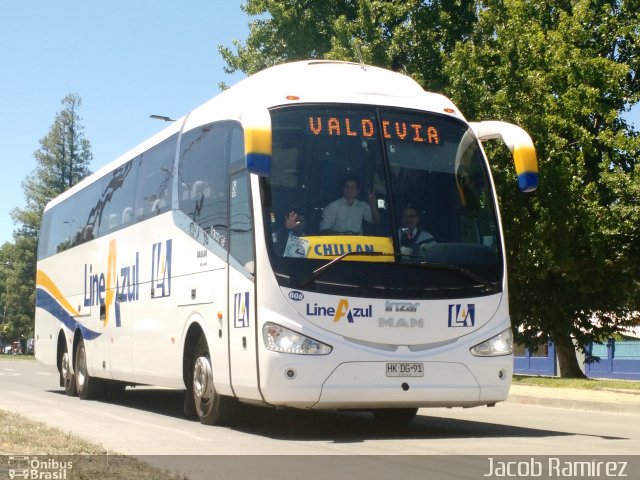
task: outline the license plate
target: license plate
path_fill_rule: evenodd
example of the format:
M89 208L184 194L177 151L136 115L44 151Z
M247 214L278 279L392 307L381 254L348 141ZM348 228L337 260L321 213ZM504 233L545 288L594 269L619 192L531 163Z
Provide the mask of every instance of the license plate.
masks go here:
M386 363L386 377L424 377L424 372L423 363L408 363L395 362L391 363Z

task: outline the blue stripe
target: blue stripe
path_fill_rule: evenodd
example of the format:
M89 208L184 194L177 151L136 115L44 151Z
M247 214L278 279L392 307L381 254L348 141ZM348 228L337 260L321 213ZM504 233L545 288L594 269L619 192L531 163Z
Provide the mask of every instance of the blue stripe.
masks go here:
M520 191L525 192L531 192L537 189L538 185L538 173L532 172L526 172L518 175L518 184Z
M267 154L253 153L249 153L246 157L246 162L247 168L249 172L257 174L261 176L267 177L270 175L271 167L271 156Z
M37 288L36 293L36 307L45 310L56 318L72 331L80 329L84 339L88 340L92 340L100 336L101 333L90 330L77 321L46 291L40 288Z

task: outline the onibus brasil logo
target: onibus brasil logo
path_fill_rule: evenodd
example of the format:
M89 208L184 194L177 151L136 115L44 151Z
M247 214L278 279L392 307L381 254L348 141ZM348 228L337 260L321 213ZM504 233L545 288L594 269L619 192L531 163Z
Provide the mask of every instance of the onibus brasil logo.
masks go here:
M68 473L73 467L73 461L66 461L50 458L22 456L8 456L8 472L10 480L17 479L50 480L64 480L71 478Z

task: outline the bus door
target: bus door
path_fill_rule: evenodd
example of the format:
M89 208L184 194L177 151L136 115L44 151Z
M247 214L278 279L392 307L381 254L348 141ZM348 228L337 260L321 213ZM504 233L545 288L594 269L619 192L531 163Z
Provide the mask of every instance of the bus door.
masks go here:
M229 355L232 387L235 395L241 398L259 399L257 359L257 330L256 313L254 241L253 216L250 201L248 172L244 170L230 176L229 201L230 214L229 223L229 311L228 318L229 340Z

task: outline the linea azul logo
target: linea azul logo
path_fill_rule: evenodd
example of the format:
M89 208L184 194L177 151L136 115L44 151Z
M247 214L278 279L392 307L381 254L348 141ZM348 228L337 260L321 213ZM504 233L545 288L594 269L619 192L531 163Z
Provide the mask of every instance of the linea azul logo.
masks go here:
M160 298L169 297L171 294L171 276L172 254L172 240L170 239L164 242L160 242L153 244L152 251L152 298Z
M136 252L130 264L122 265L118 269L117 247L116 240L114 239L109 242L106 273L95 270L92 264L84 264L84 294L83 303L85 307L100 305L105 305L103 321L105 328L109 322L112 311L115 315L116 328L121 326L120 303L136 301L139 299L139 252Z
M348 299L343 298L339 300L337 307L325 307L314 303L312 307L309 303L306 306L306 313L308 316L331 317L333 318L333 322L339 322L341 319L346 318L348 323L354 324L356 318L372 318L372 305L368 305L367 307L351 307Z
M448 327L471 327L475 326L475 304L451 304L448 308Z
M249 292L245 292L241 293L234 293L234 328L244 328L249 327L250 296Z

